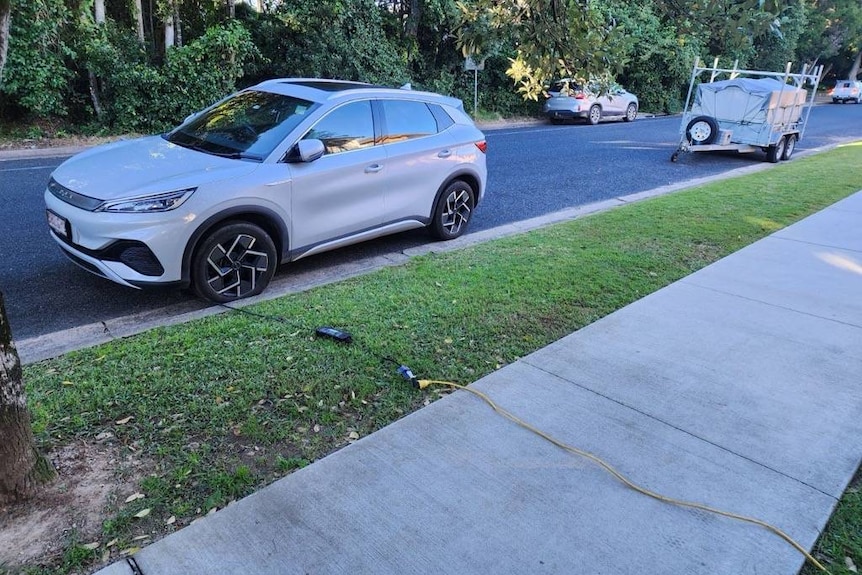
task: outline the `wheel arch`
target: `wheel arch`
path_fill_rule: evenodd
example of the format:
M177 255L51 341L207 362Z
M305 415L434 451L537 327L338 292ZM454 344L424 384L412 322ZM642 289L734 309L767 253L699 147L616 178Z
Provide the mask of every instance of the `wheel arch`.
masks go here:
M439 201L444 191L455 181L463 181L469 185L473 191L474 197L474 208L480 203L481 187L481 183L480 179L477 175L466 171L453 174L443 182L436 192L434 199L430 207L429 216L429 222L433 221L434 212Z
M283 262L284 258L289 254L289 242L287 226L279 216L270 210L262 207L252 206L236 206L213 215L202 222L192 234L184 249L182 263L182 285L187 286L191 284L191 262L198 245L207 234L218 226L231 222L246 222L254 224L260 227L270 235L276 248L279 262Z

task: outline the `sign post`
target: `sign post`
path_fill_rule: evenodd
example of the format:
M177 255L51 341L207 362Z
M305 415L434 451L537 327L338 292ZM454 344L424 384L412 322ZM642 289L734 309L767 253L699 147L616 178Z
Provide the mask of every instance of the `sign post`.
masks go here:
M471 56L465 56L465 71L474 71L474 118L477 112L478 96L478 70L484 70L485 58L483 58L478 62L474 61Z

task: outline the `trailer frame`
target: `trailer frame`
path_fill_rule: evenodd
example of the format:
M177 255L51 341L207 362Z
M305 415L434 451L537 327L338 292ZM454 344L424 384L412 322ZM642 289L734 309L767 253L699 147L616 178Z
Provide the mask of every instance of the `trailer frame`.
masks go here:
M712 66L702 65L698 57L694 63L679 132L679 144L670 159L676 163L681 153L694 152L732 151L740 153L764 151L769 161L774 162L790 159L797 143L803 137L823 71L823 65L814 66L804 63L799 73L791 73L792 63L788 62L784 72L777 72L739 69L737 60L731 68L720 68L716 57ZM723 143L699 143L692 138L692 128L701 128L706 131L719 129L717 120L695 115L692 109L694 105L692 98L697 82L705 72L709 74L709 83L722 79L735 79L739 77L758 79L771 78L781 81L783 86L779 94L779 102L785 87L803 90L806 84L814 86L801 103L794 101L790 116L798 118L794 121L773 123L766 122L755 124L759 126L754 137L738 136L734 138L733 130L723 130ZM695 119L703 120L704 126L690 126Z

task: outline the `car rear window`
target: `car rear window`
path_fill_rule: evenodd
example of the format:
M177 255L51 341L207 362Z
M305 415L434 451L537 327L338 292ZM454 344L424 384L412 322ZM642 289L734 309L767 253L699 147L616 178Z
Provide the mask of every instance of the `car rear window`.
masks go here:
M384 143L393 143L435 134L438 132L438 122L426 103L418 101L402 100L380 100L385 120Z

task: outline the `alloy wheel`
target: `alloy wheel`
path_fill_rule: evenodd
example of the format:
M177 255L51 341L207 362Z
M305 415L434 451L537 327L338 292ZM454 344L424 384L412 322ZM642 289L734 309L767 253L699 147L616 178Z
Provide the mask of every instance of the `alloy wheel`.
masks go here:
M462 229L469 221L472 211L471 202L472 202L470 193L466 190L462 188L457 188L448 195L445 201L445 205L441 213L441 219L442 227L446 230L447 234L454 237L460 234Z
M270 266L269 257L266 252L256 249L257 239L249 234L239 233L229 241L216 243L207 256L207 268L206 281L212 291L221 296L229 298L239 298L244 297L256 289L261 278L267 275Z

